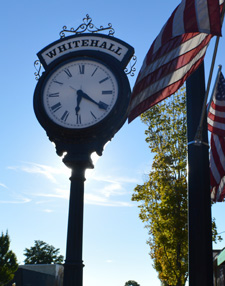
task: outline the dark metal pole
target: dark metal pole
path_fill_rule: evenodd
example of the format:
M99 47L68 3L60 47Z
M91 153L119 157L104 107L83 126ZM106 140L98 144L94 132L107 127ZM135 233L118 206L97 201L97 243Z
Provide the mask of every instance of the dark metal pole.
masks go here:
M64 279L63 286L83 286L83 267L82 252L83 230L83 219L84 197L84 192L85 170L93 167L91 159L85 160L76 160L68 155L63 161L66 165L72 169L70 195L68 224L67 243L66 258L64 266Z
M204 100L205 92L204 63L189 77L186 83L187 99L187 115L188 137L188 189L189 219L188 223L189 227L189 286L213 286L213 270L212 247L212 234L211 209L209 167L207 124L206 113L204 118L201 142L194 142L200 119Z

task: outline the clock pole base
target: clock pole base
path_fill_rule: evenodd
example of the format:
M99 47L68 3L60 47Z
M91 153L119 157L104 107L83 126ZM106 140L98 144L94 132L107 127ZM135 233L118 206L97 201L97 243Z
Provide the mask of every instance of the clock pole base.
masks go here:
M67 259L64 265L64 277L63 286L74 286L74 285L78 286L83 285L83 268L84 266L82 262L73 263L67 262Z

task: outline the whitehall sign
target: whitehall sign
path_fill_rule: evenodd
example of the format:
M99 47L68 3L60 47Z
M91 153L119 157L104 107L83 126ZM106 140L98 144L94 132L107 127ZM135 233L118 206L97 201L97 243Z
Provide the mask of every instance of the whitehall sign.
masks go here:
M126 43L116 38L109 36L105 35L87 34L77 35L64 38L54 42L49 45L40 51L37 55L40 61L45 68L53 62L64 55L75 52L93 51L97 51L105 53L110 55L119 61L121 65L125 68L132 55L131 53L130 46Z

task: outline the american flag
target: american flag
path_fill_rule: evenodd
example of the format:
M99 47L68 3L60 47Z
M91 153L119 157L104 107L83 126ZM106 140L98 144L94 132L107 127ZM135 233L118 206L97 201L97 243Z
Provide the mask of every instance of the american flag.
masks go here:
M215 35L221 36L221 32L220 9L219 4L223 4L224 0L183 0L174 11L151 46L145 58L134 87L130 103L128 121L130 122L142 113L151 107L177 91L183 84L190 74L196 70L202 62L208 45L212 36Z
M224 77L221 72L215 94L209 109L208 118L208 130L212 132L211 137L210 163L210 175L211 193L211 197L213 201L218 201L218 202L222 201L225 197L225 81Z
M215 96L214 96L211 104L209 109L208 118L208 130L211 132L220 136L224 136L225 138L225 81L224 77L222 73L220 73L220 77L218 83Z

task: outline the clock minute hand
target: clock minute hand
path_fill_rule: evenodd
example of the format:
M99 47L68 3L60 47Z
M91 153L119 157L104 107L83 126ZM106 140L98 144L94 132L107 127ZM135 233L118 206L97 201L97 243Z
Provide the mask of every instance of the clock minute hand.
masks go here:
M89 96L81 90L79 90L78 92L77 90L77 95L79 91L79 94L82 94L82 97L92 102L97 105L98 105L99 108L102 109L106 110L108 107L109 106L105 103L100 101L99 103L94 100Z
M78 93L81 94L82 97L98 105L98 103L85 93L81 90L78 90L77 93L78 95Z

